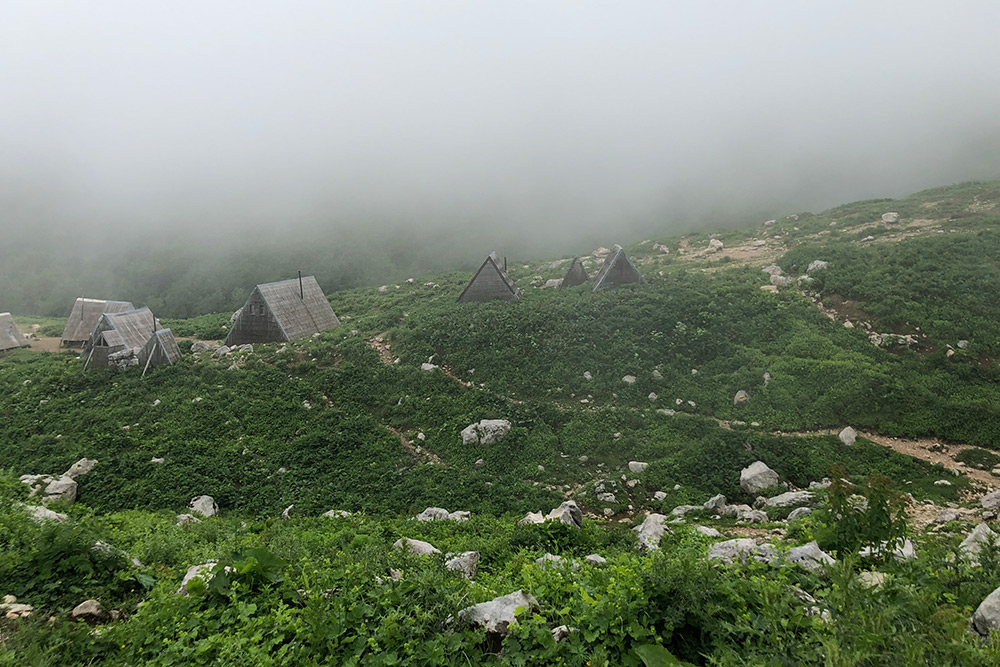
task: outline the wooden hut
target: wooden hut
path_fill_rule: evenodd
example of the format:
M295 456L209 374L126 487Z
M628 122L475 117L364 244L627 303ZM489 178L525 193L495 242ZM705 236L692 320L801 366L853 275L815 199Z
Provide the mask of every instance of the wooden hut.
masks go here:
M83 349L83 354L86 359L85 367L93 366L99 368L117 367L122 369L141 365L146 369L150 366L173 362L180 358L180 352L170 330L160 330L149 308L145 307L118 313L103 313Z
M266 284L257 285L244 305L234 316L225 343L229 347L250 343L284 342L308 337L316 333L339 327L340 323L329 302L313 276L299 278Z
M574 257L569 269L560 283L560 287L567 288L586 283L589 279L587 272L583 265L582 260L578 257Z
M0 352L17 349L28 345L29 344L22 333L14 322L12 315L9 313L0 313Z
M601 268L595 277L593 287L593 291L609 289L630 283L646 283L645 279L637 270L620 245L615 245L611 252L605 260Z
M459 297L457 302L483 302L495 300L519 300L522 294L507 274L505 267L501 267L499 260L494 251L486 259Z
M78 298L75 302L63 333L60 345L62 347L83 347L89 339L102 315L106 313L119 313L135 309L131 302L94 299Z

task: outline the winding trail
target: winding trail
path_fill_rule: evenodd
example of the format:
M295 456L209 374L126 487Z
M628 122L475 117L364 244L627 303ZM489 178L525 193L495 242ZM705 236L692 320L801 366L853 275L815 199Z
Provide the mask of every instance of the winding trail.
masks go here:
M404 448L413 458L419 459L423 456L435 464L445 466L445 462L424 446L418 446L408 440L400 431L389 425L384 426L397 437Z

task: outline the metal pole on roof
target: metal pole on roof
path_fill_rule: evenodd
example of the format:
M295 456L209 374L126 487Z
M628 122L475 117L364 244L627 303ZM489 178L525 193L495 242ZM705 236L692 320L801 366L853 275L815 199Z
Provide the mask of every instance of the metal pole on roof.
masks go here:
M304 300L304 295L301 271L298 271L298 277L300 289L300 300Z

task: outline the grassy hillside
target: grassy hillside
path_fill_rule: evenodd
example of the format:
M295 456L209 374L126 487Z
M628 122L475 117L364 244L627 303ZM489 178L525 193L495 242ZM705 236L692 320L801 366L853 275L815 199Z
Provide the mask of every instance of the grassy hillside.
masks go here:
M692 664L991 664L999 646L970 638L964 619L997 584L996 568L948 564L948 554L963 537L980 491L994 482L1000 444L1000 262L1000 188L995 182L936 189L901 200L863 202L717 234L725 248L710 253L707 234L649 239L627 247L649 283L602 292L540 288L569 267L564 259L510 266L525 296L517 303L457 304L467 272L329 294L343 325L317 337L220 357L205 352L148 373L83 370L75 354L23 350L0 357L0 544L12 557L0 563L0 595L10 593L61 619L81 599L96 596L125 615L94 636L78 623L0 620L0 657L12 664L232 664L240 655L247 664L481 664L642 664L642 645L662 645ZM786 547L816 539L840 561L826 576L756 565L719 572L702 559L711 541L679 525L656 555L640 553L631 528L646 515L725 494L730 503L755 503L740 487L740 470L760 459L797 489L830 475L835 465L853 482L885 476L896 492L912 493L908 533L920 542L918 560L879 565L893 582L880 591L858 588L858 528L830 505L809 518L786 524L787 510L768 509L768 523L749 525L703 512L692 516L728 535L778 540ZM64 524L33 525L12 502L25 497L21 474L60 473L83 456L101 462L79 482L79 500ZM479 631L441 625L460 608L521 587L541 603L499 647ZM479 550L482 574L469 583L431 561L403 558L389 547L402 536L426 538L444 551ZM173 594L186 567L212 558L240 562L240 577L192 597ZM571 497L588 515L580 532L553 526L517 526L525 512L551 509ZM608 557L609 569L539 570L532 561L547 552ZM463 445L461 429L481 419L508 419L511 433L493 446ZM165 321L180 337L223 338L228 314ZM193 495L215 497L223 515L186 528L173 524ZM429 506L474 512L471 523L426 525L405 518ZM810 591L831 614L827 622L803 614L791 585ZM142 568L91 553L95 539L110 543L143 561ZM963 512L941 530L924 530L944 502ZM775 262L793 282L778 289L760 269ZM553 643L550 629L565 623L579 630L566 643ZM851 447L835 434L849 424L864 434ZM330 508L359 513L353 520L318 518ZM58 319L19 321L43 325L39 335L59 331ZM401 582L376 584L391 568L403 570ZM597 484L615 489L614 501L597 499ZM629 460L650 463L641 474L628 471ZM829 264L798 281L815 259ZM291 520L276 519L291 504Z

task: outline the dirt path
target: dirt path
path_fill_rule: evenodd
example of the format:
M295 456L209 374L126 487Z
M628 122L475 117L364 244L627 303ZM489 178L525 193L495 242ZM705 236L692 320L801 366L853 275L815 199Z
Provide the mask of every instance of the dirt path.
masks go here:
M944 444L933 438L920 438L914 439L890 437L870 432L858 431L858 436L898 452L932 464L940 464L948 470L959 470L969 478L978 482L991 489L996 489L1000 484L1000 478L995 477L988 471L970 467L955 461L955 456L964 451L975 447L963 444ZM836 435L840 431L830 429L813 431L787 432L777 431L772 434L780 436L799 436ZM943 451L932 451L938 447L943 448Z
M65 350L60 348L61 338L57 337L36 336L36 337L29 339L30 346L29 350L36 352L48 352L57 353ZM69 348L65 348L67 351Z
M445 465L441 459L425 447L416 445L412 442L406 439L404 435L392 426L386 425L386 428L398 438L401 444L408 453L417 460L423 457L438 465Z
M388 332L387 330L376 335L368 340L368 345L377 352L382 363L386 365L392 365L397 362L391 351L390 344L384 339Z

